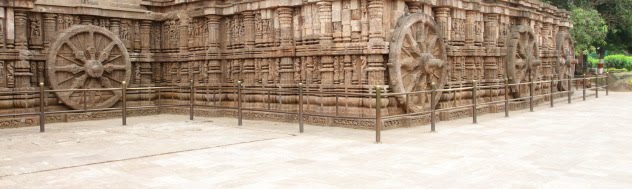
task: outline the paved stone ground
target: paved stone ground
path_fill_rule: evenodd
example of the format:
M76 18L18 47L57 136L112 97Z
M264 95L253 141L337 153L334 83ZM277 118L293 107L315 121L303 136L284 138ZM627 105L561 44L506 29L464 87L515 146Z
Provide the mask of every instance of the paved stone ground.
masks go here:
M470 118L438 123L438 133L430 133L428 126L383 131L383 144L373 144L374 135L373 131L311 126L307 126L305 134L297 134L297 124L245 120L243 127L237 127L234 118L199 118L189 122L187 116L165 115L129 118L127 127L120 126L120 119L70 123L50 124L46 133L38 133L37 127L0 130L0 188L408 188L632 188L632 93L612 93L607 97L602 95L599 99L590 98L585 102L576 101L569 106L561 98L554 109L542 104L533 112L521 111L511 112L511 118L504 118L502 113L480 116L478 125L473 125Z

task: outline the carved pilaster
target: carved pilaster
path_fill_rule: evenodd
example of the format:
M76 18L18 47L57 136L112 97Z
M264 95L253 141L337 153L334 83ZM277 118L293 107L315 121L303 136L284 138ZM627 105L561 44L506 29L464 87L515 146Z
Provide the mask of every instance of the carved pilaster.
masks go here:
M369 19L370 17L369 28L370 32L369 37L369 41L374 44L381 44L384 42L383 27L383 21L384 13L383 15L384 4L384 0L369 0Z
M468 46L473 46L475 41L476 35L475 29L477 12L471 10L466 12L466 17L465 36L465 44Z
M317 4L319 8L320 30L321 34L320 39L320 43L323 44L332 43L333 41L333 33L332 12L332 5L331 1L327 0L326 1L322 1L317 3Z
M407 2L408 8L410 12L411 13L415 13L422 12L422 6L421 2Z
M20 11L16 11L14 14L15 19L14 23L15 29L15 45L16 49L27 49L27 14L24 12Z
M85 25L93 25L93 18L92 16L88 16L82 15L84 16L80 16L80 24Z
M11 22L10 20L15 20L14 12L13 8L6 8L5 11L6 17L4 18L6 22L4 22L0 25L5 24L7 24L2 27L3 28L4 40L6 37L5 46L7 48L14 48L15 40L15 22Z
M1 48L5 47L6 41L5 43L5 38L6 28L4 24L5 22L4 14L0 14L0 48ZM1 11L1 7L0 9ZM1 68L0 70L1 72Z
M110 31L116 35L118 38L119 36L120 30L120 26L121 20L119 19L110 19Z
M322 56L320 60L321 66L320 70L319 70L321 74L320 79L321 77L321 83L319 84L333 84L334 82L334 60L332 56Z
M220 46L220 22L221 16L217 15L208 15L207 18L208 28L209 26L208 41L209 51L213 50L218 51Z
M248 11L243 13L244 17L244 23L245 31L244 35L245 43L246 46L251 48L254 47L255 43L255 27L254 14L252 11ZM287 36L290 33L286 33Z
M484 23L485 27L484 42L485 46L489 47L496 46L498 37L498 31L499 33L498 26L498 15L496 14L486 14L485 17Z
M368 75L368 84L371 85L382 85L386 84L385 79L385 69L386 71L384 57L381 55L369 55L368 58L368 67L367 71Z
M6 85L6 78L5 63L4 61L0 60L0 89L8 87Z
M361 0L360 10L362 15L361 18L361 35L362 41L368 41L369 37L369 26L368 7L368 1L366 0Z
M180 50L180 52L187 52L188 48L188 37L189 31L188 33L190 23L191 23L189 18L185 18L187 19L181 19L179 25L178 30L179 28L179 41L178 46Z
M43 44L45 48L49 48L48 47L55 39L56 34L55 32L57 25L56 19L56 15L55 14L51 14L45 13L47 14L43 14L44 34Z
M359 79L358 78L354 78L354 73L353 75L354 70L351 56L348 55L344 56L342 67L343 66L342 71L343 69L343 74L342 78L345 85L351 85L353 80L353 83L358 84Z
M29 61L32 57L32 54L28 51L20 51L19 57L19 60L15 61L15 75L14 73L15 79L15 88L20 89L27 89L31 87L31 81L33 74L31 69L31 65Z
M550 38L551 30L551 24L549 23L543 23L541 30L542 30L541 41L540 49L546 49L548 46Z
M142 45L141 40L142 35L141 34L141 30L139 21L132 21L130 30L131 30L129 37L130 39L133 43L133 51L136 52L141 52Z
M281 42L281 46L287 46L291 45L293 33L292 30L292 8L288 7L281 7L277 9L280 28L281 33L280 34Z
M450 40L450 35L449 18L450 8L442 7L440 8L436 8L435 11L435 19L440 27L441 29L441 33L444 38L444 39L446 42Z
M151 30L152 21L147 20L143 20L140 24L140 31L141 37L140 35L141 45L141 52L144 53L148 53L150 52L151 44L151 40L150 36Z

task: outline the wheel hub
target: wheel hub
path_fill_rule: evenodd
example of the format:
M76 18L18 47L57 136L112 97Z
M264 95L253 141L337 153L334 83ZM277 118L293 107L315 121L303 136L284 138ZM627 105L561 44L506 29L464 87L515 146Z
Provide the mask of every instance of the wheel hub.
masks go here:
M104 68L102 64L96 60L88 60L85 65L88 76L95 78L100 78L102 75L104 71Z

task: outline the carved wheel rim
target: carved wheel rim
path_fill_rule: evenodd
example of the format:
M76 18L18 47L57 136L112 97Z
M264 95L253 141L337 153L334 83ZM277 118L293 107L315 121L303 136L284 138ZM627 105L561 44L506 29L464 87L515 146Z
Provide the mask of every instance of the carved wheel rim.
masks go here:
M507 49L506 61L507 65L506 66L507 76L510 84L517 84L529 82L537 75L537 67L542 63L539 59L539 52L535 35L531 28L523 25L513 27L509 36L509 41ZM518 86L511 86L510 91L514 97L519 98L527 92L529 85L520 85Z
M113 33L103 28L90 25L78 25L67 29L60 33L56 40L51 46L47 60L47 75L50 85L54 90L77 89L114 88L120 88L122 85L122 81L129 83L131 72L131 65L129 55L121 40ZM105 91L85 91L85 101L82 91L54 92L62 102L73 109L82 109L84 106L94 108L105 108L113 106L122 96L121 90L109 90Z
M561 32L557 34L556 49L556 53L557 57L556 62L555 69L558 79L562 80L563 79L572 79L574 76L573 70L576 63L577 63L577 59L575 58L574 49L573 50L574 45L573 41L568 32ZM568 85L568 81L560 81L557 86L560 91L567 91L571 89Z
M437 89L442 89L446 84L448 71L446 50L440 30L432 18L422 13L415 13L399 18L397 27L393 34L393 38L390 46L389 61L388 65L389 69L390 85L395 93L401 93L428 90L431 90L431 83L435 82ZM410 95L407 102L405 95L396 96L402 106L414 112L418 112L429 109L431 104L430 98L430 93ZM434 101L438 102L442 93L437 91Z

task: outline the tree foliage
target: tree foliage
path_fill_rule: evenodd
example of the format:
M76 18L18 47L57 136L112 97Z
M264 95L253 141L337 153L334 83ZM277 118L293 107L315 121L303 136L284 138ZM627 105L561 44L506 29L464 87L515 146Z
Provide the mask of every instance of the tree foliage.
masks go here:
M544 2L549 3L555 6L569 10L572 14L574 25L572 33L577 43L578 48L585 48L579 51L593 50L591 47L600 46L606 47L607 50L619 53L632 53L632 0L543 0ZM587 38L585 34L596 33L602 32L601 21L604 21L607 29L606 35L594 35L593 37Z
M601 46L606 44L605 38L608 32L608 27L605 21L595 9L574 8L571 12L571 18L574 24L574 26L571 33L575 41L575 49L576 53L581 54L586 54L590 52L594 52L597 46Z

